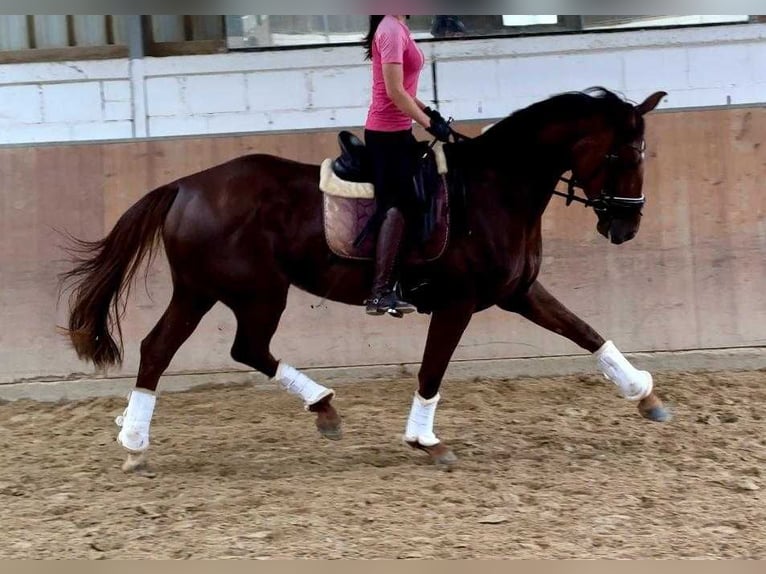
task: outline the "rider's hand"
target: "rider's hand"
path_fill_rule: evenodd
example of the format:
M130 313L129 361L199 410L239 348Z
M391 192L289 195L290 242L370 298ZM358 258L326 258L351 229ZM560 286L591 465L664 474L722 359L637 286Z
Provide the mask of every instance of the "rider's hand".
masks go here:
M426 130L438 140L444 142L448 142L452 132L446 120L437 112L431 116L430 126Z
M435 110L427 106L423 109L423 111L430 119L443 120L445 119L443 117L438 110Z

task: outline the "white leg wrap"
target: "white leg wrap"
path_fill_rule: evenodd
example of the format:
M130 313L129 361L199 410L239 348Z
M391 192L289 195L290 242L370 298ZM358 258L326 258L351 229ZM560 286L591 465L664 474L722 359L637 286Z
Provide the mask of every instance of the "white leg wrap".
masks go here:
M317 383L301 372L286 363L280 362L275 377L271 380L276 383L290 394L296 395L302 399L306 408L318 402L328 396L334 396L335 392Z
M439 394L428 400L423 399L416 391L412 404L406 427L404 439L408 442L416 442L423 446L429 447L439 444L440 440L434 434L433 429L437 404L440 398Z
M653 380L650 372L636 370L617 348L612 341L607 341L599 350L594 353L599 367L606 378L613 382L619 389L623 397L632 401L638 401L648 396L653 391Z
M133 389L130 394L128 405L122 415L116 418L116 424L121 427L117 440L127 450L136 453L145 452L149 446L149 434L151 421L156 401L156 394L142 389Z

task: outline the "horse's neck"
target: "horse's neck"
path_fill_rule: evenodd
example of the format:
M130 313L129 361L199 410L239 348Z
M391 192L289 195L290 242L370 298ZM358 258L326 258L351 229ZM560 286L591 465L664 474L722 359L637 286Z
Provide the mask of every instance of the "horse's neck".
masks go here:
M523 209L530 220L535 216L541 217L551 199L554 190L562 175L571 169L572 149L576 142L585 135L583 122L579 117L547 124L515 133L513 123L508 123L496 130L490 130L479 136L466 149L464 156L466 160L494 173L498 181L505 181L505 193L511 194L509 205L514 209Z
M562 148L559 152L553 147L541 146L535 150L507 148L508 155L504 156L498 152L499 148L489 150L480 146L473 146L458 154L458 148L454 150L454 157L469 170L468 177L478 183L478 188L473 192L484 193L491 196L484 205L493 205L489 208L504 209L523 214L526 221L533 222L541 218L550 201L554 190L560 178L568 169L569 151Z

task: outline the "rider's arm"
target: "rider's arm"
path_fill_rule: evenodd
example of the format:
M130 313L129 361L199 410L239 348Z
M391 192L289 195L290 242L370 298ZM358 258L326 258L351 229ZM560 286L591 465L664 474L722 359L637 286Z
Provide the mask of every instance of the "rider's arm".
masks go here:
M413 97L405 90L403 80L403 72L402 65L397 63L386 63L382 66L387 95L400 110L405 113L426 129L430 124L430 119L423 110L422 102Z

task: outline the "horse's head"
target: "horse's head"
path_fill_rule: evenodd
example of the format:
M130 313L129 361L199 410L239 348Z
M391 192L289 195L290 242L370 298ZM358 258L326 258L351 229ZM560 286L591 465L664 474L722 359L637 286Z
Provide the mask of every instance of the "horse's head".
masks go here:
M635 237L639 229L643 206L645 201L643 193L643 173L646 144L644 137L644 121L643 116L655 108L666 93L659 90L645 99L642 103L635 105L622 101L613 101L605 113L585 122L584 135L577 140L572 149L571 163L572 183L582 188L590 204L598 216L597 231L614 244L621 244Z

